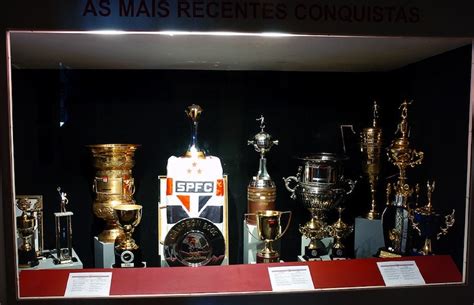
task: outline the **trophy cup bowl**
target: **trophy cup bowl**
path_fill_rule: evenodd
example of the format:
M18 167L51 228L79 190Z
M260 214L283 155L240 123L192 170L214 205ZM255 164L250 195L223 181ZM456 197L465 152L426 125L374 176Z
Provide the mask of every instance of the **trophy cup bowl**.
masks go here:
M288 228L291 220L291 211L287 211L283 212L271 210L267 210L263 211L259 211L255 213L246 213L245 216L247 225L249 217L255 217L257 225L257 236L253 237L264 242L264 248L257 253L257 263L270 263L279 262L279 253L273 249L272 242L278 240L284 235ZM288 220L284 229L282 231L281 218L283 214L288 214Z
M19 236L22 240L22 244L18 247L18 253L19 267L32 267L38 265L38 261L36 255L31 239L37 227L36 217L23 213L23 215L17 217L17 231Z
M324 220L326 212L338 206L347 195L351 193L355 186L356 182L349 179L345 179L343 175L343 161L347 159L346 156L329 153L320 153L298 159L304 162L298 169L297 175L284 178L286 189L292 193L291 198L300 200L311 213L311 219L304 226L300 226L300 233L311 240L305 252L312 253L310 256L319 256L326 253L321 239L329 236L329 227ZM294 187L289 186L291 182L295 183Z
M116 238L124 233L118 226L116 217L112 209L118 205L135 204L133 197L135 190L134 180L132 176L132 169L134 165L134 154L139 145L133 144L100 144L87 146L91 149L93 160L93 164L96 171L93 186L93 190L96 195L93 205L94 214L99 218L105 220L106 224L105 229L98 235L98 239L103 242L110 243L115 242Z
M113 210L116 217L118 226L123 230L125 237L123 238L118 237L115 243L115 248L116 258L114 267L143 267L140 248L132 237L133 232L140 222L142 217L142 205L129 205L121 205L113 207Z

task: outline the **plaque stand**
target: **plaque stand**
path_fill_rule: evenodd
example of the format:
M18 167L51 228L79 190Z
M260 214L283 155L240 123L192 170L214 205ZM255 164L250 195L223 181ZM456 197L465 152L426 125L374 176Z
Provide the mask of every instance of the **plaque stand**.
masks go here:
M99 240L97 236L95 236L94 239L94 251L95 265L94 263L95 268L112 268L112 266L115 262L114 249L114 243L105 243Z
M383 233L382 223L380 219L369 220L358 216L355 220L355 231L354 250L356 258L364 258L373 257L377 252L381 248L385 246L384 240Z

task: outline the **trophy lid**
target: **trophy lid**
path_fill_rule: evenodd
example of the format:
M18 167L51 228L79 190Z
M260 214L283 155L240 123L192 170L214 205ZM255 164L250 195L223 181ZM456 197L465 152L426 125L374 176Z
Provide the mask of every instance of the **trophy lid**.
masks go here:
M262 114L260 117L256 119L257 122L260 121L260 132L256 134L255 135L253 139L248 141L248 145L253 145L255 149L255 151L259 152L261 154L262 158L264 157L265 153L269 152L272 146L274 145L278 145L279 141L277 140L272 140L272 136L263 129L267 126L265 126L264 121L264 117Z
M336 162L348 160L350 158L346 155L327 152L318 152L320 153L315 153L303 156L296 156L295 158L299 160L306 161L311 161L315 162L322 161L332 161Z

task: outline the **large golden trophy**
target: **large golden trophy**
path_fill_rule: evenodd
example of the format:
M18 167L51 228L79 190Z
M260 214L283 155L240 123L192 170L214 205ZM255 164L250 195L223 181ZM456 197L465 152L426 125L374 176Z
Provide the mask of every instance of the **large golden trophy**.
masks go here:
M387 206L384 211L382 219L385 243L386 247L379 252L379 257L391 257L409 254L410 248L410 231L411 227L410 222L410 204L409 200L415 190L407 182L406 170L410 167L414 167L422 163L424 153L411 148L408 138L409 132L407 117L408 117L408 107L411 103L405 101L400 105L401 113L401 121L398 126L397 131L398 137L393 140L387 151L388 160L399 169L399 174L397 182L392 184L387 183Z
M412 225L413 227L424 240L421 249L417 252L422 255L433 255L432 246L432 241L434 238L438 239L442 236L447 234L450 227L454 226L455 220L455 210L453 209L451 213L444 216L444 222L442 216L432 207L432 197L435 187L435 182L431 183L428 180L427 185L427 204L421 207L416 208L411 215Z
M267 210L263 211L258 211L255 213L246 213L245 217L247 225L250 217L255 217L257 225L257 236L253 237L264 242L264 248L257 253L256 263L270 263L279 262L280 256L278 252L273 249L272 242L278 240L284 235L288 228L291 220L291 211L287 211L283 212L271 210ZM281 219L284 214L288 215L287 223L284 229L282 229Z
M374 100L373 111L373 120L372 127L364 128L360 134L360 147L362 155L363 170L369 181L371 197L371 209L365 217L370 220L378 219L380 215L376 207L376 188L380 171L381 154L382 146L382 129L378 127L378 107L376 102Z
M144 267L142 260L141 250L132 237L133 232L140 222L142 217L142 205L120 205L112 207L118 222L119 227L124 231L124 238L116 240L115 247L115 263L114 268Z
M133 195L135 191L134 180L132 176L132 169L134 165L134 154L139 145L133 144L100 144L87 146L91 149L93 157L93 163L96 170L93 186L96 197L93 206L93 211L96 216L105 220L106 224L105 229L99 234L98 239L103 242L108 243L114 243L117 237L123 235L122 230L118 227L116 217L113 211L114 207L124 204L134 204Z
M32 206L27 198L22 198L17 201L17 206L22 212L21 216L16 217L16 222L18 235L22 241L18 249L18 263L19 267L23 268L28 267L32 267L38 265L38 261L35 249L33 243L33 236L37 228L37 221L36 217L32 215L33 211Z
M253 139L248 141L248 145L252 145L256 152L260 153L259 166L258 172L249 183L247 190L247 196L248 202L247 209L249 213L255 213L258 211L271 210L275 210L276 192L276 187L267 170L266 164L267 160L264 154L268 153L273 145L278 145L278 140L272 140L271 135L264 131L265 126L264 123L264 117L262 116L256 121L260 121L260 132L255 135ZM254 226L257 220L253 217L249 217L248 222Z

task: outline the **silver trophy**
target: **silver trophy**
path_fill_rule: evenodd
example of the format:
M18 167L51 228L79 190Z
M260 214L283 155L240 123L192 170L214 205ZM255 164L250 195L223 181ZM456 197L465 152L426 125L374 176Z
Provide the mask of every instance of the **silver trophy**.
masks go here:
M325 220L327 212L340 204L345 197L353 191L356 181L344 178L343 173L343 161L347 159L346 156L329 153L320 153L298 159L304 164L298 168L297 175L284 178L285 186L291 193L291 198L300 200L311 213L311 219L304 226L300 226L300 233L310 239L310 243L305 249L305 255L309 258L317 258L323 255L327 254L327 250L321 240L322 239L330 236L332 230ZM292 188L290 185L293 181L295 185Z
M256 120L260 122L260 132L255 135L253 139L248 141L248 145L252 145L256 152L260 153L259 166L257 175L253 177L248 186L248 191L247 195L248 199L248 213L254 214L259 211L274 210L275 208L276 192L276 187L274 182L271 178L267 171L265 154L268 153L273 145L278 145L278 140L273 140L271 135L264 131L265 126L264 123L264 117L262 116ZM250 216L247 220L249 224L256 225L256 220L255 216Z

